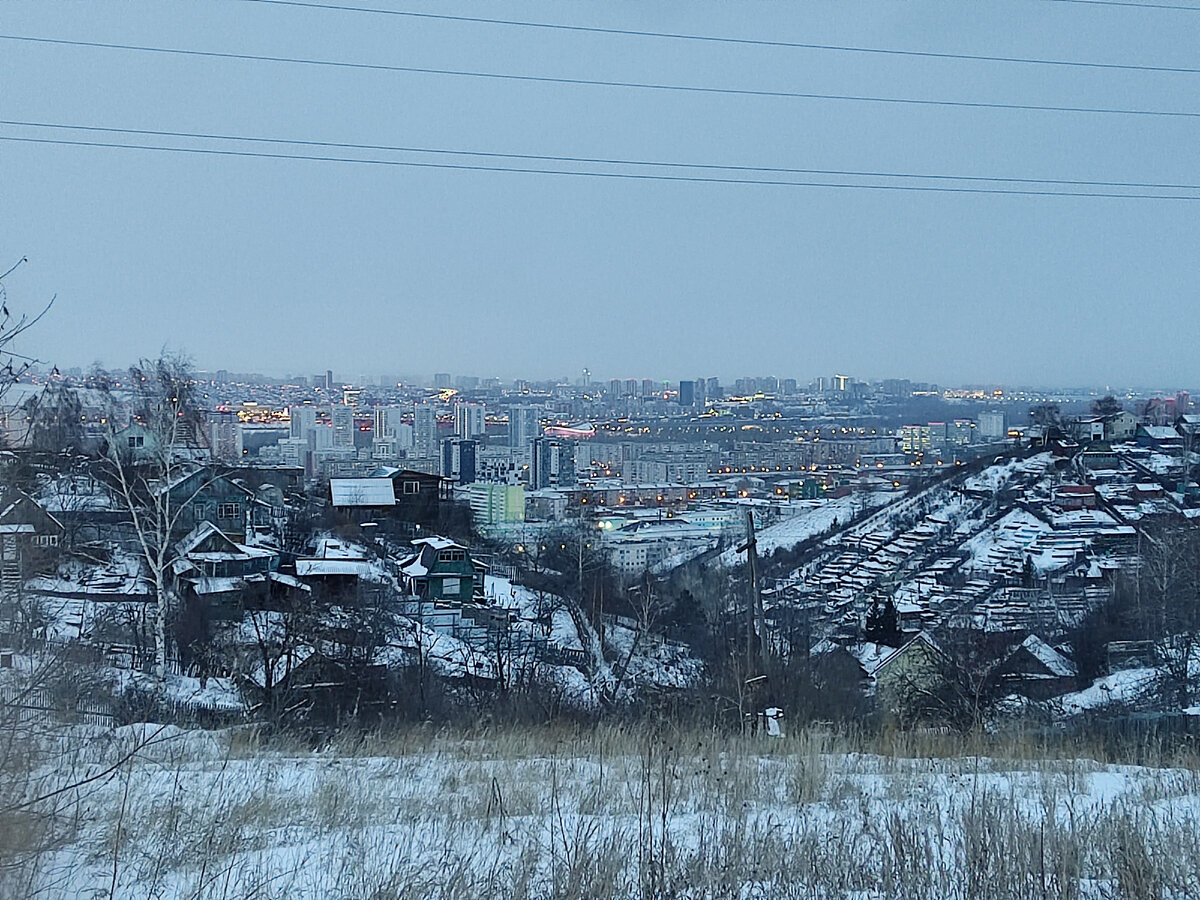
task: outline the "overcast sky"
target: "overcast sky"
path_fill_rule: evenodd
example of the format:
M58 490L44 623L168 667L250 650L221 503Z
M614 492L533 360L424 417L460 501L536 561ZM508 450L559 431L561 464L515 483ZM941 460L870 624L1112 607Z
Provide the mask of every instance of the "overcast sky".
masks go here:
M9 305L29 308L57 292L57 307L24 348L60 365L123 364L167 346L190 353L200 367L276 373L417 374L437 371L506 377L576 376L587 365L597 378L847 374L964 383L1197 385L1200 201L1088 199L601 179L147 152L0 141L0 271L25 254L31 261L8 279ZM1200 184L1200 119L942 107L651 91L200 58L0 40L0 118L19 121L499 152L717 164L1021 178ZM1200 111L1200 74L965 61L567 32L217 0L183 3L7 1L0 12L2 34L570 78L1020 104ZM645 30L942 52L1200 68L1200 13L1054 2L491 3L355 0L357 5ZM88 138L78 133L0 125L0 136ZM488 160L374 153L364 156L477 164ZM311 153L312 149L241 145L237 149Z

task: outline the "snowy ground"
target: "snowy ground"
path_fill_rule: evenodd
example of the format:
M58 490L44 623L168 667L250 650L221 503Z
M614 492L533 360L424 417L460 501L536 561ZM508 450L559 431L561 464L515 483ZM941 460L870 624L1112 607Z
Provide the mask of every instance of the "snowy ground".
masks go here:
M759 555L768 554L779 548L790 549L807 540L819 536L847 523L856 515L864 510L882 506L895 499L898 495L891 492L879 491L868 493L852 494L842 498L824 501L810 510L796 515L763 530L756 536ZM718 559L722 565L731 566L744 562L744 554L739 554L734 548L723 552Z
M58 764L29 787L35 793L100 775L42 804L51 810L55 840L35 857L3 871L3 896L251 898L630 898L639 897L836 898L1129 897L1184 898L1200 893L1200 774L1193 768L1156 769L1029 757L936 756L937 744L914 744L882 756L815 732L773 741L650 729L608 729L582 736L549 730L501 731L468 737L419 731L318 749L259 749L240 732L186 732L158 726L133 726L103 735L60 735ZM129 762L110 768L144 742Z

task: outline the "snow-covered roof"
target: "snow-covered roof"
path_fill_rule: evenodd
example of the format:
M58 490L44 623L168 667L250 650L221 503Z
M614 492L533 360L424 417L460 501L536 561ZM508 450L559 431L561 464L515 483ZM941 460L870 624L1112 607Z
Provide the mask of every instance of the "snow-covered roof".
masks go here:
M467 549L462 545L457 543L447 538L439 536L431 536L431 537L415 539L410 543L415 546L428 546L436 550L452 548L461 549Z
M395 505L395 491L392 480L386 477L338 478L330 479L330 485L332 504L336 507L379 507Z
M367 561L360 559L297 559L295 563L297 575L301 577L318 576L353 575L360 576L370 574L371 566Z
M364 560L366 556L365 550L355 544L330 538L324 538L318 541L315 557L326 559Z
M1025 640L1019 648L1027 651L1052 673L1060 677L1074 677L1077 673L1075 664L1035 635L1031 634Z
M1146 436L1156 440L1177 440L1180 436L1175 429L1167 426L1160 426L1146 425L1141 427Z
M295 577L285 573L275 572L271 572L267 574L271 580L286 586L306 591L311 591L311 587Z
M245 586L245 580L240 577L202 577L189 580L196 594L203 595L237 592L242 590Z

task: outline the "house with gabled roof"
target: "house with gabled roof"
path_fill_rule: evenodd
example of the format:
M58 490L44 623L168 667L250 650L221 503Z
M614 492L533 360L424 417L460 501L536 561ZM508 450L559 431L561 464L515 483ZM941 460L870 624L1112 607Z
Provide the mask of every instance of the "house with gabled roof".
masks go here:
M185 599L190 597L204 602L212 615L237 617L245 607L263 605L269 593L269 583L278 570L279 556L276 551L266 548L249 546L238 542L208 521L199 524L176 545L176 559L171 567L179 592Z
M412 596L433 601L483 602L486 565L473 559L466 547L446 538L435 536L412 541L415 552L400 564L400 572Z
M42 568L62 540L64 528L60 521L48 512L29 495L13 487L7 487L0 495L0 601L16 601L21 594L25 580ZM10 609L2 612L3 618L9 618Z
M1067 693L1075 689L1078 671L1074 662L1033 633L1007 653L997 672L1000 683L1007 693L1013 693L1037 700L1045 699Z
M171 508L179 511L173 530L173 534L188 534L200 524L206 522L210 523L223 533L236 540L245 539L253 508L257 501L253 491L207 466L198 466L155 488L158 496L168 493Z
M915 713L914 697L933 695L946 684L947 657L930 634L923 630L897 647L870 642L841 646L825 640L812 649L811 656L820 659L819 666L841 673L843 680L856 678L866 694L874 697L876 707L880 713L906 718Z

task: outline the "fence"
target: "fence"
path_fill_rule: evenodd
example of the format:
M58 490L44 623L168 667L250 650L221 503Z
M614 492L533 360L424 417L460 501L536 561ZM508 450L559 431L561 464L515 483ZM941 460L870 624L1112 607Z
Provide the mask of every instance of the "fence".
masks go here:
M0 713L20 725L37 723L66 722L104 727L111 727L116 723L111 704L101 699L80 697L71 702L55 698L48 689L40 688L24 689L7 686L0 689Z

